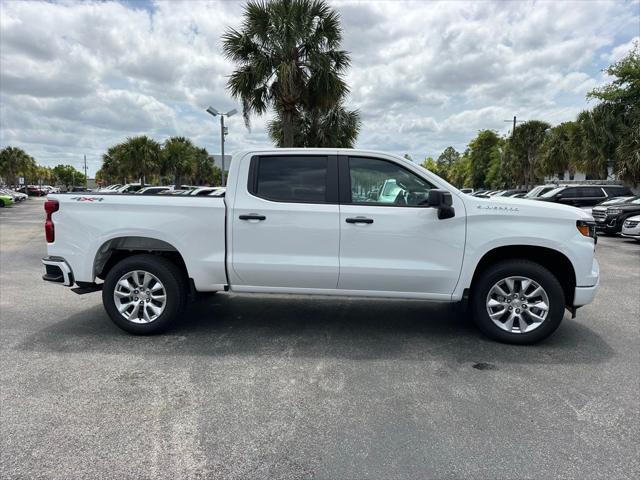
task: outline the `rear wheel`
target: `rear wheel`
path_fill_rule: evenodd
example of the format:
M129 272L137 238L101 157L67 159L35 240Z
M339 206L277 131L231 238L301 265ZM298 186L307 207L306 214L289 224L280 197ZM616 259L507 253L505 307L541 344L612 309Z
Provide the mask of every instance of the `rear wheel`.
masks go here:
M135 255L119 262L107 274L102 292L103 303L107 312L115 324L128 332L141 335L161 333L166 330L184 309L187 296L187 285L185 273L173 263L165 258L153 255Z
M546 268L536 263L524 260L511 260L498 263L486 269L475 282L472 297L472 306L475 322L482 332L488 336L499 341L516 344L529 344L537 342L547 337L557 329L563 319L565 306L564 292L557 278Z

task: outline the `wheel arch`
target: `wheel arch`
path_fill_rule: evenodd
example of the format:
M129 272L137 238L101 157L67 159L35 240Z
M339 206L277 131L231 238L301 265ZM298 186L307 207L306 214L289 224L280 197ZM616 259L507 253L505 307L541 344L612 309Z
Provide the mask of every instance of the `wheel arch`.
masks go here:
M187 277L189 276L185 261L182 256L176 248L168 242L151 237L137 236L121 236L109 240L103 243L98 249L95 255L93 265L93 277L104 279L113 266L125 258L139 254L155 254L167 258L184 272Z
M530 245L511 245L497 247L485 253L476 266L471 283L472 291L475 283L482 272L489 266L498 262L506 260L523 259L537 263L548 269L558 280L562 286L565 298L565 304L569 306L573 305L573 298L575 293L576 281L576 276L574 267L570 260L566 255L559 251L546 247Z

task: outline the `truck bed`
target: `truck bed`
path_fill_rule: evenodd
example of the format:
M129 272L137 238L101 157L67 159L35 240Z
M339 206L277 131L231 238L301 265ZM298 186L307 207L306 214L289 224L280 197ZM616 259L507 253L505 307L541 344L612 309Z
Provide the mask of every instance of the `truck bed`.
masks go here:
M47 199L59 201L59 209L51 215L55 226L55 241L49 245L49 255L64 257L74 273L76 282L93 282L96 264L103 260L99 253L115 246L124 250L166 250L179 252L198 291L214 291L222 289L227 283L225 268L225 203L223 198L203 196L150 196L83 192L83 193L50 194Z

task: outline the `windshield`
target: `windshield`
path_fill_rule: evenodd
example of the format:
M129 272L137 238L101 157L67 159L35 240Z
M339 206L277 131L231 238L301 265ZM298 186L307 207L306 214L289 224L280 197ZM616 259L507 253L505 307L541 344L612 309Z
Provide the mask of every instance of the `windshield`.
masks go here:
M541 195L541 197L545 198L549 198L552 197L558 193L559 193L565 189L565 187L557 187L559 188L555 188Z

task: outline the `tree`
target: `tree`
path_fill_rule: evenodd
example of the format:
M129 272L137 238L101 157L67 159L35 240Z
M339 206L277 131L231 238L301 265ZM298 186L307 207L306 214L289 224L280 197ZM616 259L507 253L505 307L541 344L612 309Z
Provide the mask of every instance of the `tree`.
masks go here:
M140 179L141 186L144 186L146 177L158 173L160 165L160 144L154 140L146 136L137 136L139 137L128 138L118 149L117 153L121 166L122 170L136 179Z
M68 190L70 186L80 185L84 185L85 181L85 176L80 172L70 165L65 165L59 164L52 169L52 173L54 177L57 181L57 183L64 185Z
M542 163L542 146L546 136L546 132L551 127L548 123L536 120L531 120L516 127L512 136L509 140L509 148L510 160L513 174L517 184L525 185L527 188L535 183L539 177L539 168Z
M182 177L191 175L195 169L195 147L192 142L184 137L172 137L164 142L161 153L161 166L160 171L162 175L171 174L173 177L175 188L180 188Z
M585 151L594 157L591 168L604 173L610 161L614 163L616 172L619 177L635 184L640 183L640 42L636 42L628 55L605 70L607 74L615 79L612 82L589 92L587 97L601 101L590 113L583 112L579 117L586 131Z
M10 185L16 185L18 176L24 177L25 185L28 185L28 178L36 173L36 164L33 158L20 148L16 147L7 146L0 151L0 175L4 178L6 183Z
M325 111L318 109L307 111L302 109L296 123L294 145L300 147L353 148L361 127L361 122L358 111L348 111L341 102ZM278 147L285 147L283 121L277 118L268 123L269 134Z
M550 129L547 134L543 143L540 170L541 174L546 175L562 174L566 171L574 172L583 166L584 132L580 123L573 121L562 123Z
M111 183L115 183L119 182L123 184L127 183L127 173L124 167L124 148L123 144L118 144L108 148L107 152L103 154L102 158L103 162L102 167L96 174L96 178Z
M274 108L280 127L272 129L279 144L284 147L292 147L298 145L306 130L303 125L315 122L319 124L330 109L340 108L340 103L348 92L348 88L342 76L350 63L348 52L340 49L342 31L338 14L323 0L273 0L248 2L244 10L244 20L241 30L230 29L222 36L225 56L239 65L230 77L227 85L232 95L242 101L245 124L249 126L251 113L262 115L270 108ZM345 120L345 113L338 112L338 120Z
M468 145L469 149L468 156L471 166L471 181L473 188L480 188L486 186L486 176L491 159L492 151L498 144L500 139L495 131L491 130L481 130L475 138Z
M192 173L191 182L197 185L202 185L206 184L211 185L221 185L221 169L214 165L213 159L209 154L205 148L196 148L194 156L194 169Z

